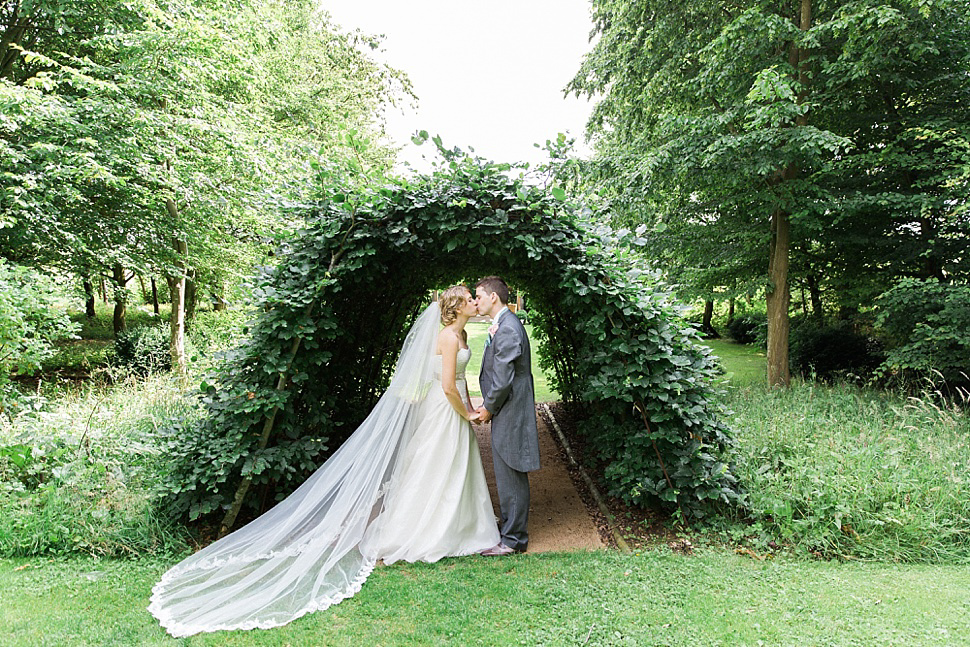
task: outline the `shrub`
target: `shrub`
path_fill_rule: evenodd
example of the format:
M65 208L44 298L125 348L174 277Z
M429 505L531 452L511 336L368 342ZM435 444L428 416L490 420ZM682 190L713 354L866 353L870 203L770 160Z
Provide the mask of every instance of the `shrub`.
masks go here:
M879 370L882 375L899 377L905 380L942 377L948 387L970 387L970 289L968 285L945 283L932 280L905 279L877 299L878 314L876 324L886 341L888 351L884 362Z
M191 518L226 513L231 521L242 504L249 514L293 490L359 425L387 385L410 322L443 278L497 272L529 295L529 317L540 354L554 367L556 392L596 414L596 449L610 466L610 491L636 505L658 503L694 519L739 499L730 469L734 432L720 420L725 413L719 401L717 362L681 320L679 310L651 273L637 267L644 239L628 230L616 232L601 226L590 211L570 204L559 188L552 192L508 178L507 168L452 152L450 170L398 185L352 186L334 173L319 186L319 200L305 205L304 231L284 246L279 264L265 269L252 288L256 317L251 333L200 383L201 420L188 424L179 422L166 428L173 475L168 487L173 511ZM393 307L374 307L374 287L394 296Z
M859 376L870 376L884 359L881 344L872 337L855 331L850 323L844 322L819 327L809 321L804 321L800 325L792 327L790 341L790 360L792 369L804 375L814 374L818 379L831 380L853 374Z
M114 356L111 361L114 365L123 367L138 375L148 375L156 372L171 370L172 365L170 350L170 330L168 324L156 324L144 326L134 327L120 333L115 339Z
M167 459L155 444L154 433L157 420L173 416L184 417L191 415L175 379L165 376L125 383L106 392L73 393L18 415L10 424L0 428L0 557L82 554L101 556L126 556L184 550L183 532L159 510L156 490L166 473Z
M55 284L45 277L31 270L12 265L0 258L0 412L10 413L21 407L21 398L9 381L10 375L31 375L41 368L43 361L54 353L53 341L72 337L78 328L65 313L60 312L54 304L57 297Z
M727 326L728 333L735 342L743 344L759 344L763 346L766 344L767 334L767 316L763 313L750 313L734 319Z
M524 310L518 310L515 314L520 320L524 325L529 323L529 313Z

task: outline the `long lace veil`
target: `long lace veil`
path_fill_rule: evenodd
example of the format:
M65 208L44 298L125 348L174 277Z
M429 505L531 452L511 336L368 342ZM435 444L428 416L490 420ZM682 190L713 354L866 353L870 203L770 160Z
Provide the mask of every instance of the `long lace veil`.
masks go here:
M334 454L290 496L254 521L189 557L166 572L154 588L149 610L169 633L177 637L215 630L269 628L283 625L307 613L329 607L358 592L380 556L368 554L361 544L368 527L382 508L386 486L401 450L413 429L417 411L431 384L436 337L440 328L440 309L435 302L420 315L407 336L389 387L362 424Z

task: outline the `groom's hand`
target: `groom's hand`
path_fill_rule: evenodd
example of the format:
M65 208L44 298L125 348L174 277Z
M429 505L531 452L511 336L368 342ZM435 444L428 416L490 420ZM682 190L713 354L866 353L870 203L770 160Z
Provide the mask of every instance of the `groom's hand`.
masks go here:
M488 422L492 417L491 413L483 407L478 408L479 417L478 422Z

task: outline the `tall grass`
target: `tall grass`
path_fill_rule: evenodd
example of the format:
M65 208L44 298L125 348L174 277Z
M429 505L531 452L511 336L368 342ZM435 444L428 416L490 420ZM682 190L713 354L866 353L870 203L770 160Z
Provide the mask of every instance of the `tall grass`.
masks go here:
M946 400L930 389L920 398L844 384L829 386L795 380L789 389L769 389L764 382L764 353L758 348L721 341L707 342L722 361L727 373L729 407L734 410L739 445L736 472L746 492L747 506L735 517L746 524L733 532L763 546L780 543L804 554L847 559L970 563L970 414L965 400Z
M738 474L747 493L747 513L753 524L749 529L758 539L793 546L798 552L837 558L921 562L970 562L970 417L961 403L942 404L936 397L910 398L843 385L825 388L812 383L795 382L790 389L770 389L756 384L730 389L730 403L739 432Z
M156 428L165 418L196 415L182 395L179 383L170 376L158 376L143 380L129 380L111 387L62 390L57 400L21 414L0 426L0 556L83 553L102 556L134 555L182 548L181 532L155 510L154 484L167 468L164 456L160 456L152 440Z

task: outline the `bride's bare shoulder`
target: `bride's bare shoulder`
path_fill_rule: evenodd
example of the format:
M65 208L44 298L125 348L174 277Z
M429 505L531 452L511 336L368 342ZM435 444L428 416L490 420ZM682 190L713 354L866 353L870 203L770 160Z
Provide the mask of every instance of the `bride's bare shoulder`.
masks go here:
M447 351L454 353L456 353L460 345L459 337L455 332L447 328L444 328L439 332L437 348L438 350L438 354L443 354Z

